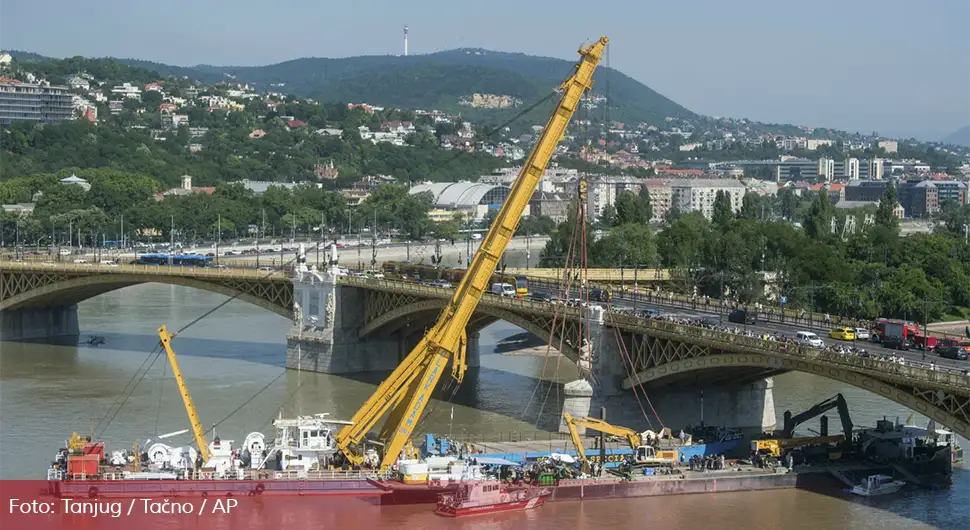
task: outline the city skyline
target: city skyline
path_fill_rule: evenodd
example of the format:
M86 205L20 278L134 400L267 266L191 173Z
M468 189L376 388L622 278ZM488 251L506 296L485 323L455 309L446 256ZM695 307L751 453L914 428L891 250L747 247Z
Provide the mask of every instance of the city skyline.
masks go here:
M283 17L277 24L266 24L266 10L257 4L212 2L200 7L181 1L158 6L98 0L79 13L63 0L52 0L42 14L31 4L5 4L0 21L1 47L52 56L127 57L170 64L266 65L304 57L403 54L403 25L409 25L409 55L469 47L572 59L571 51L582 42L606 34L612 41L607 63L699 114L822 127L935 141L970 123L970 44L968 37L969 4L948 0L918 6L891 0L876 10L860 5L842 5L826 0L802 7L751 0L729 6L705 1L689 6L611 2L606 9L590 10L575 2L537 2L526 5L497 0L486 5L453 6L434 1L398 6L363 0L351 6L321 6L299 1L285 13L302 13L291 21ZM383 13L379 21L361 18L358 13ZM649 20L686 21L682 24L649 24ZM537 32L535 20L549 23Z

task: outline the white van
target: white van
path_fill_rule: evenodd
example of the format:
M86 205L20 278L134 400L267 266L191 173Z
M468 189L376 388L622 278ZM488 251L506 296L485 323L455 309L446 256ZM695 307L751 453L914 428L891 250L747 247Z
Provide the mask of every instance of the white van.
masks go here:
M506 283L493 283L491 286L491 293L506 297L517 297L516 288L510 284Z
M796 333L796 342L799 344L815 348L824 348L825 346L824 342L814 333L805 331L800 331Z

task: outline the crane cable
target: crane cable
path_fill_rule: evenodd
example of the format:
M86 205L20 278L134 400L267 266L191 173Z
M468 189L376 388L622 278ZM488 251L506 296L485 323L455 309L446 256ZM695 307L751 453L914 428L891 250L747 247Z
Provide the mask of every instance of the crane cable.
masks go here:
M585 226L585 221L581 215L581 200L577 202L577 214L575 217L575 225L564 265L564 285L559 286L562 288L561 297L568 305L569 297L572 293L573 282L577 279L577 275L573 273L572 264L576 254L576 235L578 230ZM553 376L553 380L548 388L539 411L539 417L544 410L553 386L556 386L556 402L559 402L559 386L557 382L562 359L562 354L566 340L567 323L564 317L562 324L562 331L559 335L559 342L558 349L561 354L557 357L556 368ZM536 427L538 427L539 419L537 419ZM552 344L552 338L548 343ZM553 326L553 333L555 330L555 326ZM581 338L577 336L577 341Z
M149 365L141 374L141 375L124 398L104 425L100 427L100 431L96 431L99 437L104 433L129 399L133 394L135 390L148 373L153 365L161 355L161 350L159 349Z
M137 377L156 351L153 349L145 358L133 374L129 381L122 389L119 395L99 419L97 423L92 430L96 431L105 420L112 409L113 409L117 406L122 397ZM95 434L92 431L92 436Z
M609 307L610 318L621 359L624 369L629 377L636 377L639 384L638 375L635 370L635 365L627 350L621 333L616 325L613 315L612 307ZM653 427L652 423L644 408L639 395L642 391L651 409L663 428L663 423L645 392L637 383L632 389L638 405L651 430Z
M524 409L521 416L524 418L541 385L545 377L552 346L554 341L561 307L558 302L564 299L564 294L561 289L564 284L560 283L556 292L557 298L553 315L553 319L547 341L543 365L542 369L533 392ZM571 278L568 265L570 263L572 254L574 250L574 239L571 238L564 258L563 269L564 280ZM537 414L537 418L536 423L539 423L545 404L545 399ZM550 382L550 390L552 385L556 384L555 380ZM557 370L555 376L558 376L558 361L557 364ZM562 347L561 342L559 346L560 354ZM565 335L561 333L560 336ZM548 397L548 391L546 397Z
M162 351L160 341L141 364L129 382L122 391L128 390L120 402L116 401L108 410L96 426L94 431L103 433L110 425L114 418L115 418L160 356ZM173 338L178 334L210 315L244 293L240 291L212 308L199 317L193 320L178 330L172 337ZM284 371L266 386L244 402L244 405L249 403L280 378L285 372L285 368ZM243 407L239 407L211 427L213 428L226 420L240 410ZM299 258L299 253L292 259L282 264L280 268L284 268L294 263ZM151 357L152 361L142 372L141 368ZM276 273L276 270L265 275L261 279L267 278ZM319 248L321 243L317 242L311 249ZM109 418L108 415L113 408L114 411ZM133 387L131 381L135 381Z
M500 125L485 133L487 137L516 121L550 99L559 92L554 90L539 100ZM173 339L178 335L223 307L243 294L241 291L223 301L177 330L171 337ZM222 419L217 422L205 432L206 434L231 417L265 391L286 373L285 367L282 372L261 389ZM120 404L105 426L106 428L131 396L136 388L132 387L131 391ZM281 264L281 268L285 268L295 262L299 257L299 253L293 259ZM147 373L147 369L136 382L135 387L142 381ZM155 355L149 368L154 364L161 352ZM311 249L318 249L321 243L317 242ZM262 279L272 276L276 271L266 274ZM449 399L453 398L457 391L457 386ZM137 371L132 380L138 375Z

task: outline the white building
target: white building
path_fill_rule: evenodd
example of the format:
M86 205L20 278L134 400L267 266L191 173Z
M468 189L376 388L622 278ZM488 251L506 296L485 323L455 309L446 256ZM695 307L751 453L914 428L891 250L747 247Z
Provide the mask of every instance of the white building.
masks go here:
M140 100L141 98L141 89L126 82L120 86L116 86L111 89L112 94L128 98Z
M690 180L678 181L671 184L671 207L682 213L699 212L708 219L712 218L714 203L718 191L728 192L732 211L736 213L740 210L746 189L742 183L734 180L694 179Z
M884 149L888 154L896 153L898 150L898 142L894 140L882 140L877 143L877 147Z

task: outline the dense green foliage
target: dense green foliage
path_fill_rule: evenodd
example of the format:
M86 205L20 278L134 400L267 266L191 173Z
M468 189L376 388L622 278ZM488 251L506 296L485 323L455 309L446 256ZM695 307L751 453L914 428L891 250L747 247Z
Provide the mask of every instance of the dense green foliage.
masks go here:
M488 154L441 150L432 134L415 135L413 145L399 146L362 140L356 129L362 125L378 128L382 119L397 117L395 112L370 115L338 105L283 104L275 111L267 111L262 103L254 103L244 112L207 111L196 107L187 111L192 126L210 128L204 136L190 140L186 127L168 132L164 139L152 139L151 129L158 126L161 118L157 110L137 113L137 108L116 116L104 112L102 122L96 125L79 120L41 127L19 122L0 136L4 180L73 167L86 168L104 167L151 175L168 187L176 185L182 175L191 175L197 185L214 185L237 180L301 181L314 179L314 165L332 163L341 171L336 185L348 185L364 175L390 175L403 182L418 180L454 180L460 178L476 178L500 166L503 161ZM317 135L313 129L329 126L345 130L342 136ZM310 126L291 130L280 117L293 116ZM265 131L263 138L249 138L255 128ZM202 148L194 153L187 146L191 142Z
M727 196L718 194L710 222L697 212L674 217L655 234L636 217L621 222L620 205L630 203L621 210L649 208L630 191L618 198L618 207L603 224L608 227L601 239L588 245L589 267L665 267L676 271L676 287L683 292L716 297L724 296L746 304L764 300L762 271L776 274L775 289L788 299L788 306L860 318L893 317L933 321L946 316L965 318L970 302L970 246L965 241L964 225L970 223L970 206L946 203L937 233L900 237L895 217L877 212L875 224L843 239L831 232L831 218L837 214L825 192L816 195L806 207L792 206L802 213L793 214L804 228L800 228L785 219L768 220L783 197L772 203L749 193L738 215L732 214ZM562 266L576 227L572 219L558 226L542 255L543 264Z

